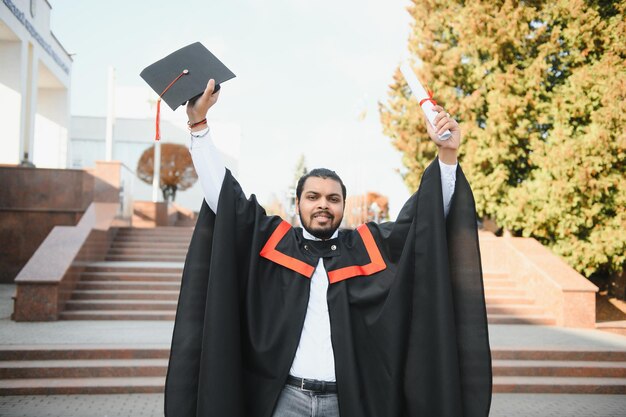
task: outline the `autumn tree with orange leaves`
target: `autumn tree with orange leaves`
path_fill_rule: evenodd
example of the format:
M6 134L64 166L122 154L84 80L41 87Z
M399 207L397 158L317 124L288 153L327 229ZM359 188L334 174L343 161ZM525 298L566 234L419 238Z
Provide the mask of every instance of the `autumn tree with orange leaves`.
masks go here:
M191 187L197 180L198 176L193 166L193 162L191 156L187 147L179 144L165 143L161 143L161 150L160 181L160 186L165 201L174 201L177 191L182 191ZM148 184L152 184L154 173L154 159L155 147L154 145L144 151L139 160L137 168L137 174L140 179Z

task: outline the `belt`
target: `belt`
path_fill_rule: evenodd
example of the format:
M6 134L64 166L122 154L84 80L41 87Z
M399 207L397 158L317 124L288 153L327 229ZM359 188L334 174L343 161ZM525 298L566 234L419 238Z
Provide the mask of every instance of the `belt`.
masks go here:
M304 391L316 392L321 394L328 393L337 393L337 384L333 382L322 381L309 379L299 378L289 375L286 383L293 386L297 387Z

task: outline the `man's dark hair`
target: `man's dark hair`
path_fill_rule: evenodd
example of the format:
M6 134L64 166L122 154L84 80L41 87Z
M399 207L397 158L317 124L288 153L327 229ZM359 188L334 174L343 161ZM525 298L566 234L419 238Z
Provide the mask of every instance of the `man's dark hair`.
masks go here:
M296 196L299 201L301 196L301 195L305 181L310 177L318 177L323 179L327 179L329 178L336 181L340 184L342 191L344 203L346 199L346 188L341 179L336 172L325 168L315 168L304 175L299 179L297 184L296 191Z

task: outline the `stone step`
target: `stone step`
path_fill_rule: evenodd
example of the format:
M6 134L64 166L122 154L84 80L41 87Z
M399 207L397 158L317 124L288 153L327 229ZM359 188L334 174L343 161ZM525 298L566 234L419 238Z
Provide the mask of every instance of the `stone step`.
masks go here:
M109 247L110 249L117 248L145 249L148 249L154 252L164 253L168 251L175 250L185 251L186 252L189 247L189 242L152 242L154 241L146 242L122 241L113 241Z
M115 291L119 290L123 291L130 290L153 291L179 291L181 278L179 277L169 282L159 282L147 280L143 281L115 281L111 280L103 281L82 281L77 283L76 290L90 290L111 291Z
M500 296L513 296L526 297L527 293L522 289L518 287L508 288L503 288L485 287L484 291L485 297Z
M17 395L57 395L80 394L119 394L142 393L164 393L165 377L137 377L133 378L123 377L113 377L111 378L52 378L20 379L0 380L0 396Z
M82 360L32 360L0 361L0 379L55 378L90 378L113 377L142 377L165 376L167 371L168 359L84 359Z
M161 241L176 240L176 241L185 240L190 241L192 234L190 233L159 233L137 232L128 233L124 232L118 232L115 236L115 240L135 240L133 239L142 240L163 240Z
M170 354L169 346L154 347L153 345L135 345L121 346L117 344L111 345L100 345L96 348L83 345L77 345L66 344L62 345L8 345L0 346L0 361L18 361L61 360L72 361L70 360L114 359L168 359Z
M85 359L168 359L170 353L168 345L123 345L115 344L92 346L67 344L59 345L39 345L0 345L0 361L27 360L43 360L66 359L72 360ZM520 347L512 347L508 348L493 348L491 354L493 361L537 362L542 363L553 361L561 362L565 361L574 362L599 362L621 366L626 362L626 350L619 350L559 349L531 349Z
M187 254L187 246L181 246L175 249L169 249L135 248L113 249L109 249L106 255L112 255L121 256L126 255L141 256L145 256L157 258L157 259L163 256L168 257L180 257L184 258Z
M535 360L492 360L493 376L541 376L564 377L599 377L626 378L626 362L602 361L575 361Z
M0 380L0 395L57 395L80 394L109 394L118 393L122 394L137 393L163 393L165 381L165 376L156 376L154 377L108 377L86 378L47 378L25 379L10 379ZM622 395L626 394L626 378L578 378L546 377L515 377L495 376L493 380L493 393L550 393L591 394L613 394Z
M185 262L185 255L174 255L154 253L155 254L133 255L107 255L105 259L107 261L116 261L125 262L129 261L148 262L157 262L161 261L168 262Z
M485 298L486 305L504 305L511 304L515 305L524 304L529 305L534 304L534 300L528 297L516 296L498 295L500 296L490 296Z
M556 321L553 317L545 315L529 315L521 316L506 314L488 314L488 324L526 324L549 325L555 325Z
M586 378L564 377L552 377L496 376L493 379L493 393L541 393L545 394L550 393L591 394L615 394L622 395L626 394L626 378Z
M136 233L141 234L164 233L187 233L189 234L193 232L193 227L177 227L157 226L159 227L147 228L121 227L117 229L118 233Z
M106 377L165 376L169 359L58 359L56 360L24 360L0 361L0 379L45 378L73 378ZM626 362L541 361L495 360L493 364L493 376L535 376L593 378L626 378Z
M148 311L134 310L77 310L75 311L64 311L59 314L59 319L62 320L147 320L170 321L175 321L175 311L170 312L163 310Z
M160 234L172 234L191 235L193 232L193 227L166 227L138 228L134 228L117 228L117 234L145 235Z
M193 232L193 227L165 227L143 228L127 228L118 228L118 234L140 234L144 235L155 234L187 234L191 235Z
M178 300L179 291L157 290L146 290L143 289L139 290L74 290L71 295L72 300Z
M173 241L169 239L164 239L158 238L160 239L134 240L115 240L111 243L110 247L123 247L146 248L152 248L160 250L165 250L173 248L178 249L182 249L187 250L190 244L190 240Z
M517 283L514 281L510 279L500 279L496 280L492 280L484 281L484 287L487 288L514 288L518 287Z
M170 352L168 347L160 347L106 345L95 348L78 345L39 346L0 346L0 395L48 395L163 392ZM495 393L562 393L585 394L626 394L626 351L574 350L541 350L508 348L492 350Z
M145 220L137 215L133 215L132 220L132 226L135 228L154 228L155 224L154 220Z
M535 305L521 304L518 305L514 304L508 304L506 305L487 305L487 311L488 315L509 315L525 317L528 316L537 316L546 315L544 309L540 307Z
M188 246L191 240L191 237L167 236L118 236L113 239L112 244L134 244L139 246L148 245L162 246L173 245L181 245Z
M142 242L115 241L111 243L110 249L157 249L161 250L174 249L185 249L188 247L188 243L186 244L156 241Z
M150 255L159 254L176 255L185 256L187 253L187 248L170 248L164 249L158 248L132 247L118 248L120 247L113 247L109 249L107 255L119 255L117 254L125 255Z
M0 395L57 395L80 394L94 394L163 393L165 381L164 375L155 377L115 377L81 378L54 378L10 379L0 380ZM493 393L544 393L597 394L613 394L622 395L626 394L626 378L600 378L524 377L517 376L513 377L497 376L493 378Z
M147 301L135 300L68 300L65 305L66 311L75 311L79 310L83 311L88 310L130 310L134 311L138 310L147 311L159 310L160 311L175 311L177 306L177 301L161 300L151 300Z
M626 351L614 350L577 350L573 349L569 350L559 349L543 350L520 348L510 348L504 349L500 348L492 350L492 360L545 360L568 361L595 361L618 362L626 362Z
M143 247L147 246L158 247L163 247L165 248L174 246L187 249L191 240L187 239L154 238L136 239L138 238L119 238L111 242L111 246L123 245L128 246L138 246Z
M503 290L507 291L510 290L523 289L523 287L517 285L514 281L510 280L501 280L497 282L484 283L484 287L485 291L494 290Z
M180 227L195 227L197 220L195 219L186 219L182 220L178 220L175 222L175 226Z
M163 282L181 282L182 270L174 273L166 272L168 273L160 272L86 272L81 275L81 282L108 281L134 281L132 282L144 281L152 283Z
M138 232L128 233L118 232L115 237L115 240L134 239L161 239L166 240L170 239L183 240L190 240L192 237L192 233L156 233Z
M617 334L622 336L626 336L626 322L622 321L611 321L607 322L596 322L596 329Z
M122 272L145 273L153 272L170 273L181 273L183 269L183 262L108 262L97 262L91 263L86 266L85 272L114 272L118 273Z
M483 271L483 280L493 280L506 279L510 279L511 274L507 271Z
M161 345L157 346L151 345L121 345L117 344L92 346L65 344L61 345L0 345L0 361L24 360L83 359L168 359L170 353L169 346ZM618 364L626 362L626 351L622 350L544 349L529 349L521 347L513 347L509 348L493 348L491 354L493 361L535 361L539 362L554 361L595 362L617 363Z

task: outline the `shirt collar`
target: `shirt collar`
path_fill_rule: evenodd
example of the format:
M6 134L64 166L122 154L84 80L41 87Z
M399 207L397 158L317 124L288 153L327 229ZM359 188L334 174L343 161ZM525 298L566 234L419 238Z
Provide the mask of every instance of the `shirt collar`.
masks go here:
M303 237L306 239L310 240L321 241L322 239L316 237L310 234L307 230L303 228ZM334 239L338 237L338 229L336 229L330 239Z

